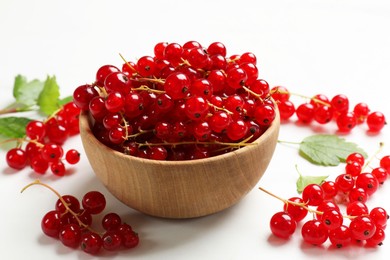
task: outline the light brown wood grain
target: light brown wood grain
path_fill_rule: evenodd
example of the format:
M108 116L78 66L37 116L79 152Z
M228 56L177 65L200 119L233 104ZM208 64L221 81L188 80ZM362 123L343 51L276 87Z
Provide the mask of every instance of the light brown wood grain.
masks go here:
M88 117L85 113L80 116L80 132L83 145L90 164L96 175L112 194L125 204L134 209L149 215L167 218L190 218L203 216L215 213L230 207L242 199L259 181L266 170L273 155L277 141L280 124L279 116L277 116L270 128L258 139L253 144L225 154L205 159L182 161L161 161L145 159L122 154L107 147L95 138L90 129Z

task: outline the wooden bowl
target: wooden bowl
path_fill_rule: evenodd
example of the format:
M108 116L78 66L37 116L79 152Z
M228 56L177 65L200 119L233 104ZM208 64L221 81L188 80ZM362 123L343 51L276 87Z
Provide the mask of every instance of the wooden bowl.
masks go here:
M265 172L273 155L276 146L280 125L279 114L271 125L253 144L228 153L204 159L181 161L160 161L140 158L123 154L113 150L98 141L91 132L88 114L83 113L80 117L80 132L83 145L89 161L96 175L113 195L125 204L134 209L149 215L167 218L190 218L204 216L218 212L230 207L242 199L247 193L253 189Z

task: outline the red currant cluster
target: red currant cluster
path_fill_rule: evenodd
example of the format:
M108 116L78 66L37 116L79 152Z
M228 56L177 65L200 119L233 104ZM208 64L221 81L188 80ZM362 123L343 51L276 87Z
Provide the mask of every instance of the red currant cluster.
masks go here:
M26 134L25 138L19 139L17 147L10 149L6 155L6 161L9 167L18 170L25 168L28 164L37 174L44 174L50 168L51 172L58 176L63 176L66 171L64 161L70 164L75 164L80 160L80 155L78 151L74 149L70 149L65 154L62 146L68 137L75 135L79 133L78 119L80 110L73 102L69 102L45 121L35 120L30 121L26 126Z
M154 46L154 56L142 56L137 62L125 61L120 69L112 65L104 65L98 69L94 83L77 87L74 92L74 101L79 108L90 113L95 122L92 131L99 140L108 146L127 154L144 158L160 160L177 160L205 158L226 152L251 142L259 137L268 127L276 116L274 103L270 100L269 85L265 80L259 78L256 55L249 52L238 55L226 56L226 47L220 42L213 42L206 48L196 41L189 41L184 44L160 42Z
M324 243L329 239L332 245L338 247L342 247L347 245L354 241L365 241L366 245L371 246L381 245L385 238L385 229L389 216L384 208L380 207L376 207L369 210L366 204L367 198L373 194L383 182L387 179L390 174L390 156L384 156L380 161L380 166L374 169L370 172L363 172L364 157L358 153L354 153L349 155L346 161L345 173L338 175L334 181L325 181L321 185L315 184L310 184L305 187L300 197L293 197L287 200L282 199L260 188L262 190L276 197L284 202L283 210L273 215L270 221L270 226L272 233L276 236L287 239L294 233L297 227L297 223L303 220L309 212L313 213L314 218L307 221L302 225L301 234L304 241L310 244L316 245L320 245ZM346 215L342 215L339 205L340 201L344 203L346 208ZM349 220L349 225L344 221Z
M103 249L110 251L117 251L123 249L128 249L136 247L139 242L139 235L133 230L131 226L123 222L121 218L118 214L111 212L104 215L100 223L105 231L101 234L93 230L91 226L93 222L93 216L102 213L106 207L106 200L104 195L97 191L91 191L86 193L80 202L77 198L72 195L61 195L51 187L43 183L37 181L26 186L23 190L34 184L38 184L50 189L59 197L55 204L55 209L46 213L42 219L41 224L42 231L46 235L60 240L63 245L72 248L80 248L84 251L90 254L98 254Z
M339 131L344 132L350 132L357 124L366 123L370 132L378 132L383 128L386 123L385 117L383 113L378 111L371 112L368 105L362 102L355 105L351 111L348 97L342 94L335 95L331 99L323 94L318 94L311 98L309 102L302 103L296 107L290 99L291 94L287 88L280 86L275 86L271 91L273 99L277 102L281 119L286 120L293 116L295 113L299 121L307 124L314 121L320 124L325 124L334 120L336 123Z

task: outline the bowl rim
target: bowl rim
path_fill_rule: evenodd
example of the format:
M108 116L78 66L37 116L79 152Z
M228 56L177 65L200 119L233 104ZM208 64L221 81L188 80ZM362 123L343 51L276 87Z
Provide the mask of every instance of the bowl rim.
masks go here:
M214 161L218 161L222 159L227 159L235 157L239 154L246 152L249 150L254 149L264 140L268 138L274 131L279 131L281 121L278 109L275 103L275 111L276 113L275 118L273 121L261 136L252 142L253 145L247 145L245 146L226 153L204 158L193 160L180 160L176 161L170 160L156 160L128 155L113 149L100 142L98 139L96 139L91 129L91 124L90 113L87 111L82 111L79 118L80 128L86 128L86 132L91 138L96 146L100 149L105 149L109 152L113 152L113 154L124 159L130 159L137 162L141 163L145 163L162 167L163 166L175 166L179 165L186 166L190 166L195 164L200 164L209 163Z

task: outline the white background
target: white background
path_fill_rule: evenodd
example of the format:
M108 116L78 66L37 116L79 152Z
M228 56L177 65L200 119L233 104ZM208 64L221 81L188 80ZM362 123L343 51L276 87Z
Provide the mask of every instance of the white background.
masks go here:
M215 41L221 41L227 46L228 54L251 52L257 54L260 77L267 80L271 86L282 85L294 92L310 96L321 93L331 96L342 93L349 97L351 103L366 102L374 110L380 110L390 118L389 94L390 46L390 5L388 1L334 0L216 1L205 0L191 1L168 0L162 1L43 1L1 0L0 5L0 103L2 108L13 102L12 91L14 77L19 73L30 79L45 79L47 75L56 75L63 96L71 95L76 86L94 81L96 70L102 65L109 63L120 66L122 62L118 53L134 60L143 55L152 55L154 45L161 41L184 43L195 39L205 46ZM85 156L74 169L74 174L58 179L48 174L40 178L63 194L71 194L80 197L87 191L95 189L106 194L108 201L107 211L116 211L140 233L140 246L132 250L102 255L103 259L311 259L388 259L390 251L389 237L380 248L350 247L338 250L330 247L328 242L319 248L301 242L299 231L288 241L282 241L271 236L268 224L271 216L282 208L282 203L254 188L238 205L218 214L191 220L171 220L149 217L128 208L113 198L95 177ZM56 198L51 192L40 187L33 187L20 195L21 188L38 177L29 168L15 173L6 167L4 148L0 153L0 259L90 259L95 258L80 251L66 248L56 241L43 235L39 226L42 216L54 207ZM330 174L332 179L343 171L343 166L326 168L311 165L298 156L296 147L278 144L272 161L259 185L285 198L296 196L295 182L297 178L296 163L302 173L308 175ZM371 155L377 150L379 142L386 143L381 155L390 154L389 125L377 136L368 135L366 126L360 125L344 138L356 142ZM320 126L314 123L310 127L297 125L294 119L282 125L279 140L298 141L309 135L317 133L335 133L335 125ZM390 184L386 183L368 202L369 207L382 206L390 211ZM76 136L68 141L64 147L82 149L80 139ZM293 98L297 104L305 100ZM379 162L374 159L373 168Z

